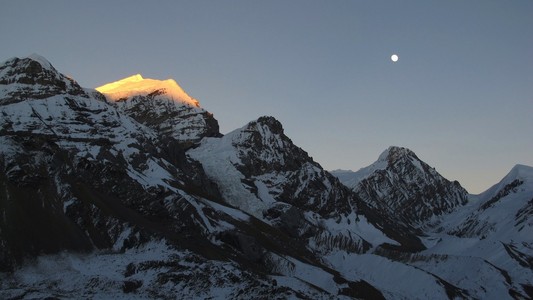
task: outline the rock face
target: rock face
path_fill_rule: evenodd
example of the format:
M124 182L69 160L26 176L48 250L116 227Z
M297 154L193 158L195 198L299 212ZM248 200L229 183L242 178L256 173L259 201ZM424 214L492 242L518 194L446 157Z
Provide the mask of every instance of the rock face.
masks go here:
M0 264L3 270L9 269L25 257L45 253L53 253L64 249L77 250L105 249L113 247L122 247L118 240L142 239L153 231L164 234L160 224L153 224L153 220L169 223L173 226L191 229L190 234L199 234L200 227L184 226L195 219L194 212L176 211L172 212L171 207L189 201L182 195L183 190L203 189L207 195L217 196L218 192L193 162L187 162L184 153L163 151L156 146L162 139L156 133L128 117L118 113L112 104L93 96L59 73L46 61L28 58L10 60L3 65L1 81L10 83L2 87L7 90L8 98L23 94L27 97L38 96L20 101L0 101L0 112L2 116L0 142L0 200L3 219L0 225L0 235L3 247ZM34 78L30 82L19 78Z
M467 203L467 191L457 182L450 182L421 160L409 149L398 147L390 147L380 155L375 163L357 172L336 172L341 180L358 194L368 205L386 213L405 225L416 228L425 225L431 218L448 213Z
M382 295L379 291L359 277L348 280L332 270L295 238L264 222L228 206L217 186L204 172L200 164L186 156L184 150L212 129L204 122L204 127L182 133L180 124L190 123L187 115L168 115L169 124L177 124L169 131L160 130L160 126L139 121L128 115L128 110L95 91L77 88L74 82L61 75L44 59L12 59L1 66L0 129L0 264L1 272L0 298L34 297L41 298L59 294L77 298L86 293L109 297L117 293L135 293L145 297L170 297L181 291L183 297L201 297L221 293L231 297L263 297L274 294L282 298L298 295L313 298L329 298L345 294ZM29 281L19 279L34 271L16 269L30 257L37 257L47 266ZM170 100L141 94L124 101L134 103L144 100L164 114L158 105ZM85 257L82 262L73 263L72 258L54 255L63 251L74 252ZM89 275L94 265L108 265L109 273ZM113 258L110 262L105 255L91 254L96 249L111 251ZM176 109L183 107L202 113L199 108L188 104L176 103ZM15 78L34 78L30 82ZM318 277L307 276L309 270Z
M338 180L322 169L320 165L312 160L306 152L294 145L290 139L284 134L282 126L277 120L271 117L261 117L256 121L252 121L244 127L233 132L220 139L209 139L198 148L188 152L192 157L197 157L213 175L212 178L217 179L217 164L226 159L245 180L241 181L244 189L249 191L259 200L257 209L279 199L283 202L303 209L315 211L322 215L331 217L352 212L355 202L354 195L342 186ZM235 197L229 197L241 202L249 202L248 200ZM221 160L209 159L210 155L217 155ZM250 208L249 213L255 214L254 208ZM220 182L221 187L226 186L225 182ZM218 151L225 148L227 151Z
M374 165L345 177L357 183L355 191L342 184L285 135L281 123L272 117L262 117L222 137L215 119L172 80L161 81L134 76L99 88L103 93L83 87L56 71L46 59L35 55L28 58L14 58L0 64L0 299L65 297L70 298L225 298L320 299L513 298L524 299L532 296L532 181L530 167L517 166L502 182L480 196L468 196L458 184L447 181L405 148L389 148Z
M117 106L120 111L154 130L159 136L170 137L183 143L198 141L205 136L220 136L218 123L212 114L199 107L199 102L191 97L172 79L164 80L145 79L139 74L96 88L96 90L102 93Z
M57 72L49 62L44 58L34 54L29 57L21 59L19 58L13 58L3 63L0 67L0 84L2 96L1 103L6 104L32 99L44 99L56 95L87 96L81 87L73 80ZM17 85L17 89L11 89L12 85Z
M199 161L203 166L208 176L218 185L223 196L229 204L279 228L294 237L305 238L314 251L327 252L340 249L362 253L367 251L373 246L384 244L401 245L406 249L424 249L417 237L394 225L387 216L383 216L371 209L337 179L327 172L284 134L282 125L273 117L262 117L220 138L205 138L198 147L187 152L189 156ZM361 231L361 226L368 227L369 231Z

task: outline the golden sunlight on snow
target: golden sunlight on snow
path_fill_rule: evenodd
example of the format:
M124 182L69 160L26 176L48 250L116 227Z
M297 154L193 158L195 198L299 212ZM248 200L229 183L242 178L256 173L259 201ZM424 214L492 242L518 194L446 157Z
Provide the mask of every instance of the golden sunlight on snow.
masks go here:
M97 87L96 90L106 95L107 98L114 101L121 99L140 95L143 96L147 95L156 91L161 91L168 97L177 102L181 102L193 106L198 107L199 105L198 101L187 94L173 79L161 80L143 78L140 74L137 74L111 83L110 83Z

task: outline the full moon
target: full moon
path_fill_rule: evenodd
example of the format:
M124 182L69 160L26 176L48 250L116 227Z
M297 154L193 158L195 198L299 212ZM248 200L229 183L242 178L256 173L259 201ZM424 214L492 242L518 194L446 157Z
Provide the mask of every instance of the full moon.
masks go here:
M397 62L399 58L398 55L394 54L392 55L391 56L391 61L396 62Z

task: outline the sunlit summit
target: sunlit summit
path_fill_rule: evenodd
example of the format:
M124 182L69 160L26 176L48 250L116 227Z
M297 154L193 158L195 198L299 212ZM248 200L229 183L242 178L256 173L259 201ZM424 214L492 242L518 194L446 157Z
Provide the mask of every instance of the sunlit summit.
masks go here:
M163 91L176 102L179 102L193 106L198 107L199 105L198 101L190 96L172 79L162 80L144 78L139 74L137 74L120 80L97 87L96 90L106 95L110 99L114 101L118 101L121 99L139 95L145 96L156 91Z

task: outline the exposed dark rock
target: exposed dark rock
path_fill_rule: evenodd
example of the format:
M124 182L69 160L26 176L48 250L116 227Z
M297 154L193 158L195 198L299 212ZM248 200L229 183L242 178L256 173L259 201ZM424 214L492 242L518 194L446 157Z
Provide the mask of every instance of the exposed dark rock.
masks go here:
M416 229L425 225L432 217L448 213L467 203L467 191L457 182L450 182L417 157L415 153L408 149L399 147L389 147L374 165L381 165L351 187L367 205L387 214L389 218L406 226L414 233L419 233Z
M123 282L123 286L122 289L124 293L135 293L143 284L143 282L139 280L128 280Z
M239 232L233 232L227 231L220 236L220 240L234 247L238 250L243 253L246 259L253 262L260 262L263 258L265 254L265 250L257 241L254 237L243 234Z

